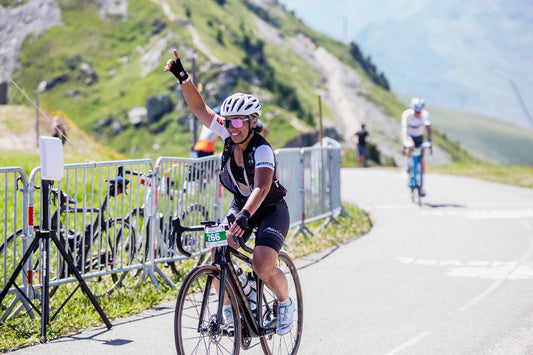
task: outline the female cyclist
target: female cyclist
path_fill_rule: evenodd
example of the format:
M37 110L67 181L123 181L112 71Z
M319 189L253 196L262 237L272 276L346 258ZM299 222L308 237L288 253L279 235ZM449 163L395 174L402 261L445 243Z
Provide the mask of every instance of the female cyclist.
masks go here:
M248 94L236 93L226 98L221 105L220 116L206 104L182 65L178 52L174 50L175 59L170 59L164 69L174 74L180 84L185 99L190 109L200 122L221 137L224 141L224 148L221 157L220 181L234 196L231 206L226 216L233 214L235 219L228 231L228 245L233 248L240 248L231 236L243 237L244 242L248 240L253 228L257 227L253 260L254 271L275 294L279 302L277 329L277 334L284 335L292 329L294 305L288 294L288 285L286 277L276 266L279 252L289 229L289 210L284 198L287 190L277 181L275 156L271 146L258 131L257 122L261 114L261 106L257 98ZM224 310L225 319L230 319L231 307Z

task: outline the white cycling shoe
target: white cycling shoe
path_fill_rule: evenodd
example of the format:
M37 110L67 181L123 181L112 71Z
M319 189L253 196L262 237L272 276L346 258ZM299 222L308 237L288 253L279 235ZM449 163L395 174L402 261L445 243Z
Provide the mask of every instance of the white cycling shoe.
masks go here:
M234 326L234 321L233 314L231 306L226 306L226 304L223 308L223 314L224 328L227 329L230 327Z
M280 335L284 335L288 333L292 329L293 323L293 319L295 307L293 302L291 298L289 298L290 303L287 305L278 305L278 313L276 329L276 334Z

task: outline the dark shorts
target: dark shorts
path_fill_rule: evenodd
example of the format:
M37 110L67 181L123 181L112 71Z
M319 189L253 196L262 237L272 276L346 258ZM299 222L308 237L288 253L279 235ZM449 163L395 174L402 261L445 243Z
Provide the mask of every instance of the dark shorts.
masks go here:
M422 135L420 136L409 136L412 138L415 147L421 147L424 141L424 136ZM422 150L421 153L422 157L424 154L424 150Z
M282 247L289 229L290 220L288 207L284 199L271 206L263 207L256 211L249 221L249 226L243 238L245 242L249 240L252 232L256 230L255 246L261 245L269 247L275 250L279 253ZM226 213L225 217L231 213L235 214L241 209L233 204Z
M419 147L423 144L424 140L424 136L422 135L420 136L411 136L412 140L413 138L414 145L415 147Z
M366 148L367 148L366 146L358 145L357 146L357 155L360 156L365 156L366 154Z

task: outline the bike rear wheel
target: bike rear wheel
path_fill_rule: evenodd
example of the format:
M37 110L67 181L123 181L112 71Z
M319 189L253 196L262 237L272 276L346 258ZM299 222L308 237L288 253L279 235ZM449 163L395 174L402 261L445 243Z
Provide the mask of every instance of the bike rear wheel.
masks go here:
M296 354L298 350L301 340L303 325L303 299L301 286L296 267L288 255L284 252L279 252L278 259L276 265L284 274L288 281L289 295L295 305L293 326L291 330L288 334L281 336L274 333L261 337L260 341L264 352L266 355ZM266 326L274 321L277 316L277 306L278 302L273 292L263 283L261 288L258 292L258 309L262 311L261 325Z
M0 264L4 268L6 280L10 278L19 263L23 257L23 233L21 229L8 236L0 246ZM36 286L28 288L29 292L26 296L29 300L37 299L41 299L41 276L42 274L41 249L39 244L35 244L31 252L31 269L26 265L23 266L16 285L21 286L24 278L27 283ZM54 281L65 277L67 268L67 264L63 258L58 252L52 242L50 248L50 281ZM0 321L4 321L21 310L21 307L15 308L16 297L16 293L9 293L4 299L2 303L8 305L5 309L1 306L2 314L0 314ZM53 296L58 288L58 285L49 287L49 297ZM33 236L36 237L40 233L40 229L37 225L33 230ZM66 246L64 235L59 238L67 250L70 248ZM27 247L31 247L32 244L30 240ZM5 285L0 282L0 289ZM68 231L73 236L74 231Z
M0 281L0 289L3 289L6 284L8 279L10 278L19 262L23 256L22 249L22 239L21 241L22 230L19 230L13 234L8 236L0 245L0 266L5 270L5 274ZM0 321L3 322L13 315L17 313L21 310L21 307L15 308L17 306L16 292L7 294L0 305ZM20 286L24 277L30 278L33 274L24 266L21 273L17 279L16 284ZM39 264L38 246L32 251L33 257L33 270L37 269ZM41 296L37 294L27 295L30 300Z
M84 246L86 251L83 263L84 274L88 274L96 272L103 272L111 274L111 284L104 292L110 294L117 287L123 284L125 279L129 272L126 267L131 265L134 260L136 239L134 229L130 227L129 222L122 218L109 220L105 223L106 229L100 231L90 240L85 240L86 245ZM126 269L123 271L114 271L114 270ZM81 250L81 244L77 250Z
M421 165L418 161L413 167L411 172L410 181L409 185L411 190L411 197L412 203L415 203L422 207L422 184L421 186L422 178L422 174Z
M118 219L113 222L116 224L116 229L110 230L108 233L109 240L113 242L113 261L111 265L111 269L125 269L136 262L135 256L136 250L136 233L127 220ZM137 274L136 270L126 270L110 274L114 283L111 288L107 290L107 293L111 293L116 287L121 286L129 279L138 279L134 276Z
M183 355L198 354L239 354L241 341L241 330L240 315L235 296L235 292L228 282L225 287L226 298L230 302L233 314L234 326L224 330L224 325L216 326L219 300L218 290L220 279L220 272L215 266L205 265L194 269L188 274L183 283L178 296L175 310L174 327L175 343L177 354Z

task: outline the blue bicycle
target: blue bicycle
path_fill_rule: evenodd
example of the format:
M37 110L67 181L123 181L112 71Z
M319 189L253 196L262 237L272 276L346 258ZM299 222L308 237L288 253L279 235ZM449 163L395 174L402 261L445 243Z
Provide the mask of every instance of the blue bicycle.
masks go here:
M411 155L409 170L410 174L409 178L408 183L411 193L411 198L413 203L418 203L419 206L422 206L422 199L425 195L422 187L423 183L423 171L421 165L420 158L422 154L423 150L431 147L431 143L425 141L420 147L416 147L412 148Z

